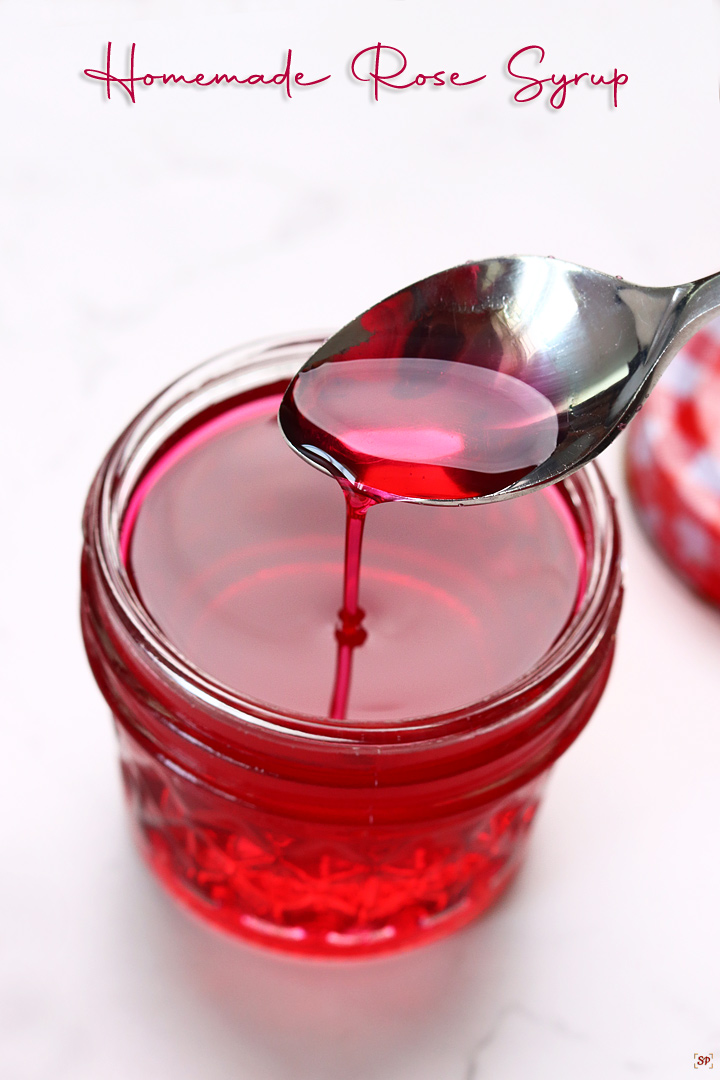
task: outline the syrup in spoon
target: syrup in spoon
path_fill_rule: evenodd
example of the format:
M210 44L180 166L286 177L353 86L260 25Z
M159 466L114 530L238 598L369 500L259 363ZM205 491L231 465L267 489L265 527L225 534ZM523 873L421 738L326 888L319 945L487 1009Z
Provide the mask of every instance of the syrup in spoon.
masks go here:
M530 256L496 259L463 265L429 277L380 302L329 339L302 367L285 394L278 419L289 444L306 460L375 500L398 498L421 502L497 501L554 482L588 463L614 439L641 405L671 359L692 334L720 310L720 274L676 287L646 288L560 260Z
M377 501L400 498L414 500L465 500L491 495L522 478L551 455L557 445L559 425L555 407L539 390L511 375L469 362L428 357L366 357L348 360L341 357L303 370L284 398L280 414L284 434L300 454L351 487Z

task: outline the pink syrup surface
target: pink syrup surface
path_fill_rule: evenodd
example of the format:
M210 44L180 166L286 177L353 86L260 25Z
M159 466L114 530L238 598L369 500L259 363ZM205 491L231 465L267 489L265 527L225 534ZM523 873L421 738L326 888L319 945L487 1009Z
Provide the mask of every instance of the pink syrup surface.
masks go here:
M507 686L534 667L566 626L583 592L583 548L575 522L561 489L551 488L487 506L434 507L393 500L368 507L361 497L350 498L343 545L344 498L339 485L298 458L286 444L276 420L281 394L269 393L267 397L236 405L193 430L156 462L137 488L125 517L120 547L138 595L158 627L194 666L244 697L296 714L339 718L361 724L437 715L475 703ZM397 429L364 436L355 424L347 443L377 450L382 440L398 454L404 442ZM451 433L424 425L423 446L429 455L457 452Z

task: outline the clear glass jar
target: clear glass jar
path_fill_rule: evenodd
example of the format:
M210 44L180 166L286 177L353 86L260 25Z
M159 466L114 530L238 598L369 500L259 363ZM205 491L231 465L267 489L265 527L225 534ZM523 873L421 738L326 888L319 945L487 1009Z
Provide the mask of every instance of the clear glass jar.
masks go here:
M115 717L127 800L139 847L155 873L176 898L214 925L264 945L298 953L343 957L389 951L437 938L471 921L501 893L520 867L528 833L550 767L581 731L597 704L609 675L622 596L618 527L611 496L594 465L559 486L585 549L585 577L575 612L542 660L509 686L468 708L403 721L358 725L276 709L240 695L198 669L163 635L138 597L123 559L121 532L133 496L149 469L199 421L286 382L325 338L316 335L256 343L210 360L175 382L144 409L114 444L94 480L85 508L81 606L83 634L93 673Z

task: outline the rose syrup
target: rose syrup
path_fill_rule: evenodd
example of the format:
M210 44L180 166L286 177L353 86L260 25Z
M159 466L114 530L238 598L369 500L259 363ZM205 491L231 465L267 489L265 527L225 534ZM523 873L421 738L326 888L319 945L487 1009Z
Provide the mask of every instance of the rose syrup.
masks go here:
M150 622L139 638L128 638L126 617L117 622L93 539L111 458L91 491L86 512L83 625L91 665L117 719L126 789L142 850L173 895L214 925L286 951L341 956L393 950L442 935L474 918L503 890L518 868L546 770L582 727L595 708L609 671L619 600L616 554L602 596L602 636L578 634L575 612L584 604L584 552L595 525L586 508L603 481L589 480L480 508L439 508L396 501L373 507L365 526L360 607L358 600L360 540L367 503L362 495L348 518L346 551L342 542L343 501L339 488L291 454L274 420L285 384L269 384L199 411L154 451L123 510L119 549L134 591ZM165 640L188 674L169 678L147 633ZM237 721L221 720L229 693L240 705ZM559 636L564 643L551 665L546 658Z
M527 672L551 646L571 616L578 598L581 548L571 514L560 493L551 490L479 508L445 508L394 502L373 506L365 527L359 607L360 555L365 513L372 500L348 492L345 552L342 540L342 497L338 486L297 458L288 448L275 421L280 397L271 395L225 412L185 436L148 473L136 491L125 520L122 546L136 591L159 628L194 665L243 696L295 713L367 723L402 720L448 712L484 699Z
M291 446L307 460L334 476L351 490L371 495L378 501L408 499L457 501L495 494L530 473L556 450L559 426L558 413L547 397L534 387L512 375L467 361L405 356L387 357L336 355L321 362L309 361L292 380L278 413L281 427Z

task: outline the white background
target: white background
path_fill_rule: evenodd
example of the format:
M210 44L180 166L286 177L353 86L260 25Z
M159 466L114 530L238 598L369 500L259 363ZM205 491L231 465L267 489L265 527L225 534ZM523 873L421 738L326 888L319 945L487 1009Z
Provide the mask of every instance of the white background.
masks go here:
M110 442L141 405L170 379L212 353L264 334L342 323L396 288L459 261L515 252L552 254L648 284L678 283L720 269L720 40L714 8L701 0L544 0L364 0L362 4L220 0L6 0L0 6L0 342L2 352L3 652L2 931L0 1074L7 1080L505 1080L690 1076L695 1053L720 1055L718 821L720 817L720 615L685 591L645 544L626 503L618 447L605 455L605 468L619 497L626 548L627 594L616 663L607 693L590 726L556 768L526 870L512 892L485 920L449 941L398 958L352 965L308 964L265 955L205 930L174 909L140 867L127 839L108 713L85 664L76 616L81 508L90 479ZM332 79L287 101L277 87L140 87L135 104L80 75L84 67L100 67L110 39L120 74L133 40L139 72L276 73L291 46L297 70ZM512 53L530 43L546 47L542 73L621 70L630 76L614 110L608 89L574 88L559 112L541 100L518 106L503 68ZM379 103L347 73L350 57L378 41L404 49L411 72L444 70L488 77L476 87L382 93Z

